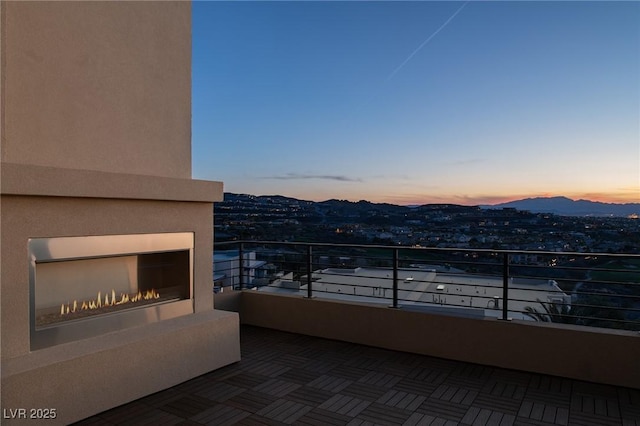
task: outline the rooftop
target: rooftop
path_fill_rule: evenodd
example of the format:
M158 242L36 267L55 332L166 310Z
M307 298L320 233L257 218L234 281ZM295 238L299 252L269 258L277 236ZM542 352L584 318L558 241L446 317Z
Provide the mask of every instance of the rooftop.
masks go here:
M472 316L501 317L500 300L503 294L503 281L501 276L489 276L442 272L427 268L413 267L415 268L398 268L399 296L405 309L424 309L435 312ZM355 268L326 268L312 273L314 295L321 298L369 303L390 304L392 299L393 273L392 268L376 268L359 267ZM563 293L554 280L544 279L510 278L509 284L511 297L509 317L524 320L534 320L527 313L527 309L533 309L539 312L545 312L543 304L555 301L571 306L571 297ZM274 293L306 294L306 275L297 284L290 276L285 276L283 280L278 280L269 286L261 287L257 290Z
M80 425L204 424L215 425L239 424L254 425L302 424L365 425L377 424L394 425L607 425L640 426L640 390L485 366L383 349L244 325L241 329L242 361L204 375L171 388L81 421Z

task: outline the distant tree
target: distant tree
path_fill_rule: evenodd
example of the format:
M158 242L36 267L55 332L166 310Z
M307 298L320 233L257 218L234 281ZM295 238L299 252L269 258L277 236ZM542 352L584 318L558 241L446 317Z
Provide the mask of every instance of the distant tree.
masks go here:
M611 328L623 328L638 329L637 325L624 323L625 317L623 309L615 302L616 298L609 295L601 294L591 294L580 298L580 304L574 308L575 314L579 319L576 323L589 326Z

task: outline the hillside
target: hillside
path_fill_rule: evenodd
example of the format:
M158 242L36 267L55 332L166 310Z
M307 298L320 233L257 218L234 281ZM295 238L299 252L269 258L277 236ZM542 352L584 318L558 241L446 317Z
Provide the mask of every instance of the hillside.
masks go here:
M607 203L585 200L575 200L565 197L537 197L519 200L493 205L484 205L480 207L484 209L512 208L529 211L535 213L549 213L566 216L603 216L626 217L633 215L640 215L640 203L631 203L623 204Z

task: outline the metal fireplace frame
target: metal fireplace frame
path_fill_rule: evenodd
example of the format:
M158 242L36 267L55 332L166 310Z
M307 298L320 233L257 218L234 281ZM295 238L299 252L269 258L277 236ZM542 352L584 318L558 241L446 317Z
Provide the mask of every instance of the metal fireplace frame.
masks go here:
M194 313L193 277L194 251L194 233L190 232L175 233L139 234L87 236L69 237L33 238L28 239L29 275L30 331L30 350L35 350L92 337L111 332L152 323ZM36 327L36 308L35 304L36 278L36 265L40 263L99 258L105 257L135 255L189 250L189 298L165 302L122 311L104 314L43 327Z

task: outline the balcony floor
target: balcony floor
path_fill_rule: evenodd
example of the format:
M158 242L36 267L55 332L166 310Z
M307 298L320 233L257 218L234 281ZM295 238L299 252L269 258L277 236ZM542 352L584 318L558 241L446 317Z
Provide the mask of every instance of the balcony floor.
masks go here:
M169 389L102 413L78 423L82 425L175 425L226 425L230 424L261 425L295 424L304 425L560 425L607 425L640 426L640 390L609 386L422 356L247 326L241 326L242 361L194 379Z

